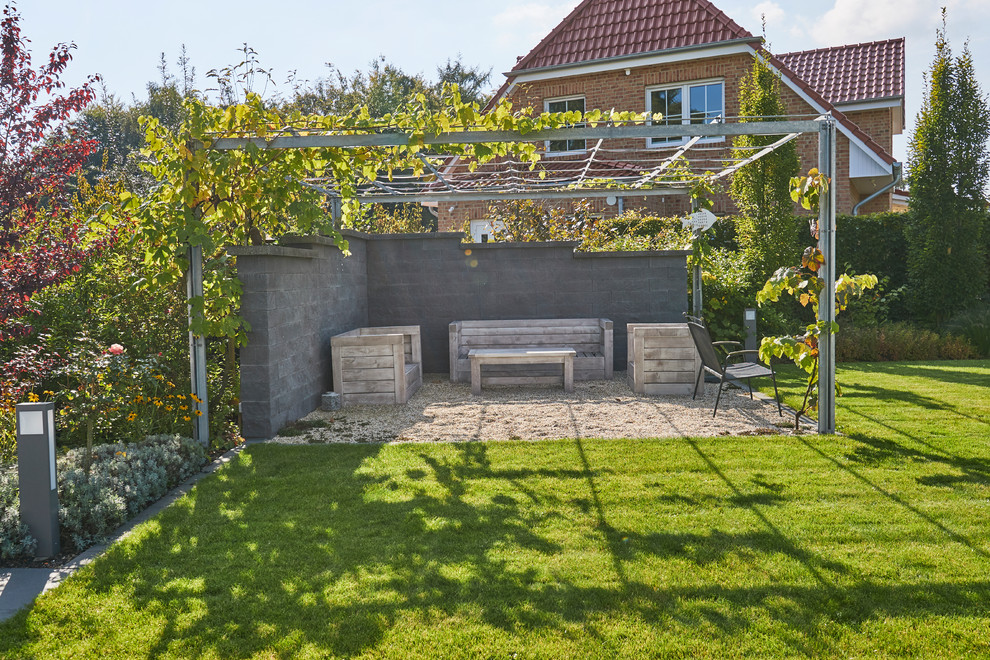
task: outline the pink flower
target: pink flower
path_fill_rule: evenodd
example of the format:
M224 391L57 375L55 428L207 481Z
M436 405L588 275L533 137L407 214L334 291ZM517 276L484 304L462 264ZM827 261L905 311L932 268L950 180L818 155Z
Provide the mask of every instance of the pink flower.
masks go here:
M109 349L109 353L116 355L121 355L124 351L123 346L115 343L111 345Z

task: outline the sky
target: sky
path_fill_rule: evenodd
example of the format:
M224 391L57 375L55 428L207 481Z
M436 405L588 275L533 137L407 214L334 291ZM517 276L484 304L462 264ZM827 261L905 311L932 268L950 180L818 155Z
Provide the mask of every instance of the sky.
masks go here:
M278 3L249 0L170 0L166 2L136 2L132 0L19 0L22 34L30 40L35 64L42 62L55 43L74 42L73 59L63 79L70 85L78 85L90 74L100 74L107 90L125 102L144 98L147 82L158 80L162 53L174 73L183 44L197 75L197 89L209 88L206 72L240 62L244 43L256 51L261 66L270 70L279 92L289 93L288 76L311 81L326 75L329 62L345 73L366 69L380 55L409 74L420 73L434 80L436 67L459 56L465 64L493 70L493 89L504 80L503 75L578 4L578 0L502 0L496 3L479 3L468 0L434 0L429 3L364 0L357 2L290 0ZM895 137L894 156L903 162L924 89L923 76L934 56L935 31L941 25L941 6L948 9L947 35L954 52L959 54L968 40L983 92L990 92L990 30L980 28L990 23L990 0L823 0L816 2L781 0L712 0L716 6L753 34L766 33L771 50L778 53L906 36L907 127L904 135Z

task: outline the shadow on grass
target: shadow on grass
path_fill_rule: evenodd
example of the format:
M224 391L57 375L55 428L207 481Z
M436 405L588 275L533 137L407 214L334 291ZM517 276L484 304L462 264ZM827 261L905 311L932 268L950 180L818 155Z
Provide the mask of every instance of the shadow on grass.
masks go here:
M834 624L857 626L869 619L979 614L990 599L990 581L891 586L850 579L848 567L811 550L784 534L760 507L781 501L783 488L757 475L752 482L768 497L755 497L733 481L697 442L687 441L704 464L731 492L729 500L751 512L763 530L734 532L712 529L709 533L635 532L612 526L601 482L609 474L594 467L582 441L575 441L572 468L496 467L483 444L461 444L445 454L422 452L417 466L376 472L381 446L342 446L298 449L258 447L197 488L194 498L167 510L137 543L118 544L82 578L86 588L112 602L124 598L133 610L164 621L148 649L134 652L149 656L214 654L222 658L268 652L287 656L313 646L330 655L348 656L369 651L384 641L395 627L456 621L467 613L506 633L543 630L564 632L576 623L592 630L606 616L631 614L645 622L672 621L681 626L708 625L725 634L743 634L753 625L752 610L759 609L796 632L785 641L792 652L803 654L838 652L842 635ZM535 490L526 483L531 479L556 480L584 492L577 508L592 517L605 540L614 581L555 578L513 557L505 548L517 548L550 558L564 551L560 544L534 530L575 500L550 488ZM814 579L807 587L764 582L756 586L664 585L630 578L627 564L636 557L686 560L700 566L743 553L784 555L803 566ZM102 613L81 611L61 624L93 633L106 623ZM15 620L19 630L0 644L0 650L12 650L37 631L25 613ZM475 479L501 483L495 495L481 499L471 484ZM519 498L540 506L520 506Z

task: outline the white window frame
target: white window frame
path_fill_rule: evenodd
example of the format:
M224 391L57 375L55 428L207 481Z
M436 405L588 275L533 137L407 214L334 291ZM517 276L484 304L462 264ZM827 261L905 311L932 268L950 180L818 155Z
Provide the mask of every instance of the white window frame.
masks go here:
M581 140L586 144L582 149L552 150L550 148L551 140L545 142L544 155L549 157L566 155L583 154L587 151L587 140ZM549 107L551 103L565 102L577 100L581 100L583 105L582 116L587 110L586 96L582 95L574 95L569 96L544 99L544 111L550 113ZM574 126L585 126L582 123ZM573 140L566 140L567 143Z
M654 85L645 88L645 104L646 112L652 115L654 111L651 104L652 92L680 88L682 95L682 114L681 125L691 125L690 110L690 89L694 87L711 85L717 83L722 86L722 109L720 114L724 122L726 99L726 88L724 78L715 78L711 79L695 80L685 82ZM686 144L689 138L685 136L680 138L673 138L663 142L654 142L654 138L647 138L646 143L647 148L654 149L677 147ZM716 143L725 141L724 135L707 138L703 138L697 143Z

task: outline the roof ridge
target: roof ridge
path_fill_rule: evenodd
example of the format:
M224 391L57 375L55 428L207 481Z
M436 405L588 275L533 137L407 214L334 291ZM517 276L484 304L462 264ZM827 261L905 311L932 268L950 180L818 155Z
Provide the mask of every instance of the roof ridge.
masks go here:
M777 57L794 56L812 53L868 46L892 43L895 42L905 42L906 38L902 36L883 40L879 40L832 46L828 46L820 48L810 49L799 51L792 51L778 54Z
M717 20L724 17L723 24L731 30L735 32L741 31L736 38L755 37L753 34L738 24L722 10L715 6L711 0L694 0L700 4L705 5L711 10L714 10L714 19Z

